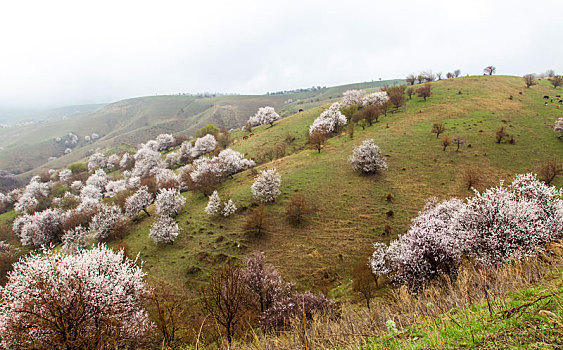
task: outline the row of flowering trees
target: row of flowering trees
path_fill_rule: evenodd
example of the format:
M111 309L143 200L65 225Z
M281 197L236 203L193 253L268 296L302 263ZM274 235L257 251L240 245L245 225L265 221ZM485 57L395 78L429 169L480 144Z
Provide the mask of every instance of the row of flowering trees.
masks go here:
M376 243L374 252L369 261L375 276L386 275L392 282L416 287L431 279L443 274L454 276L463 258L467 256L482 266L493 266L511 259L520 259L534 254L543 249L546 243L561 239L563 231L563 210L562 191L537 180L534 174L518 175L510 185L506 186L502 183L481 193L476 191L473 197L462 200L455 198L439 202L435 199L429 200L424 208L412 222L408 232L386 246Z

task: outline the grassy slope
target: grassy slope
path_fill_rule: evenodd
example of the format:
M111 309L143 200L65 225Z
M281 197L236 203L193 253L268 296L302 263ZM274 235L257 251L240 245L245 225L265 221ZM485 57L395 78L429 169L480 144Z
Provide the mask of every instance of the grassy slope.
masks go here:
M487 303L475 305L460 310L454 309L438 318L427 320L394 334L369 339L360 347L365 350L386 349L453 349L468 348L491 349L557 349L563 342L563 281L559 281L560 288L554 290L545 288L541 285L509 294L505 300L492 300L490 309ZM513 311L510 316L502 314L509 310Z
M554 105L544 107L542 97L555 91L544 81L528 90L518 77L471 77L433 82L433 94L427 102L414 98L398 113L382 117L380 123L364 130L356 127L354 139L342 135L332 138L321 153L306 149L261 166L257 170L276 167L282 175L282 194L275 204L268 206L269 222L267 234L259 239L245 236L242 227L253 202L250 187L253 180L249 171L238 174L219 188L219 194L224 199L232 198L241 210L234 218L209 218L203 210L208 200L201 195L186 193L187 202L184 212L177 218L184 232L173 246L157 247L148 239L148 231L154 217L144 219L134 226L132 232L125 240L133 254L140 251L150 275L186 283L205 279L205 273L188 274L188 269L195 266L208 271L227 256L240 256L256 249L265 251L270 261L276 265L287 278L298 282L298 286L316 288L327 291L343 283L348 283L351 264L369 255L373 241L387 241L406 230L410 221L422 207L425 199L431 196L442 198L471 195L461 182L461 170L467 167L477 167L484 175L487 181L481 186L497 184L499 179L508 179L515 174L534 170L542 161L563 156L563 147L550 126L563 112ZM296 148L303 144L306 130L321 109L296 114L279 122L273 128L261 127L254 130L255 136L242 142L242 134L235 134L237 141L233 148L252 154L258 149L283 140L288 131L296 136ZM389 170L378 176L363 176L352 171L346 160L354 146L367 138L373 138L388 158ZM304 193L314 204L317 210L302 227L291 227L285 219L284 207L292 193ZM445 121L450 136L460 135L467 141L458 154L453 147L443 152L438 140L430 131L433 121ZM494 138L496 128L505 125L509 133L515 136L516 144L496 144ZM391 203L386 203L383 197L389 191L396 199ZM392 236L384 236L385 224L393 228ZM391 208L395 216L389 220L384 213ZM559 178L554 184L560 187L563 183Z
M61 168L84 157L87 151L98 147L103 149L122 144L134 146L164 132L179 135L193 135L198 128L211 123L228 129L243 126L248 117L254 114L259 107L270 105L276 108L282 116L290 115L301 109L309 109L339 98L342 92L350 88L361 88L368 91L394 81L380 81L332 87L313 92L307 92L279 95L225 96L206 98L199 98L187 96L156 96L136 98L116 102L90 114L54 120L46 123L29 125L16 128L0 129L0 146L5 149L0 151L0 168L19 173L26 172L20 177L27 177L50 168ZM71 131L79 136L81 141L71 154L62 156L66 146L55 142L56 137L67 135ZM94 143L83 142L83 136L96 132L102 137ZM57 159L47 163L49 156L61 156Z

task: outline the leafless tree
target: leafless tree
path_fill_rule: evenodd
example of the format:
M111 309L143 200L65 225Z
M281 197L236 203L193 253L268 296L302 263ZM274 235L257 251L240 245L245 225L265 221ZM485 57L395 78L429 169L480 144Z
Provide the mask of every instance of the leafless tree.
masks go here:
M236 328L245 318L248 314L254 300L246 284L244 271L230 260L219 270L212 274L208 283L201 291L201 303L203 310L209 314L217 323L223 327L230 345L235 334Z
M557 76L553 76L555 77L550 78L550 82L551 82L554 88L556 88L563 85L563 76L559 75Z
M549 185L557 176L563 174L563 165L555 159L553 160L547 161L540 166L538 173L540 179Z
M412 86L416 82L417 78L418 77L413 74L409 74L408 76L407 74L406 81L407 83Z
M461 74L461 70L457 69L453 72L455 78L459 77Z
M492 75L496 72L496 67L495 67L491 65L486 67L485 67L483 71L484 71L485 74Z
M427 97L431 96L431 88L430 84L423 84L425 85L421 86L416 90L418 97L422 97L425 100L425 102Z
M359 293L364 297L368 311L370 308L370 301L375 297L376 287L374 279L375 276L372 273L370 268L366 262L361 262L356 265L353 270L352 275L353 282L352 283L352 290Z
M529 88L534 85L536 85L536 83L535 78L533 74L527 74L523 76L523 79L525 83L527 88Z
M443 151L445 151L447 147L451 145L453 143L448 135L444 135L441 140L441 144L443 147Z
M440 134L444 132L446 130L445 126L443 122L434 122L432 128L431 132L434 133L436 133L437 138L438 138Z

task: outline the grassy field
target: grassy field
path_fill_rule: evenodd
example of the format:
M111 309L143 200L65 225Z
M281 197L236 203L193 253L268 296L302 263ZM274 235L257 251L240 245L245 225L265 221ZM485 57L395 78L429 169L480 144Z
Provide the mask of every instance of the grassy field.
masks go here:
M218 188L222 200L232 199L239 208L238 214L230 218L211 218L203 210L208 201L202 194L185 193L187 201L184 211L177 217L183 232L173 246L157 247L148 237L148 230L155 216L145 218L134 224L131 233L124 240L132 255L140 253L150 277L188 284L204 281L208 272L229 257L240 257L254 250L262 250L287 279L297 282L299 287L329 292L349 283L351 268L355 262L365 259L371 252L372 243L380 241L386 242L404 232L427 198L433 196L442 198L471 196L461 179L463 170L470 167L478 169L485 179L477 188L498 184L501 179L510 180L513 175L536 170L543 161L563 157L563 145L550 126L563 112L554 103L544 107L543 95L555 95L555 90L545 81L527 90L520 77L480 76L433 82L433 95L426 101L414 96L398 112L382 117L379 123L365 129L356 126L353 140L345 133L329 140L321 153L303 147L308 126L325 106L292 115L271 127L265 126L254 129L251 139L242 141L243 132L233 134L237 142L232 147L252 156L266 147L284 141L288 132L296 138L287 148L287 156L259 166L257 170L276 167L282 176L282 194L274 204L267 207L268 221L265 235L259 238L246 235L242 227L250 211L256 204L249 189L254 179L250 171L239 173ZM388 159L389 170L378 176L366 176L353 172L346 160L354 147L366 138L373 138ZM291 226L285 217L285 205L294 193L302 193L316 209L301 227ZM457 153L452 145L444 153L439 141L430 131L434 121L444 121L447 129L445 135L462 137L466 142ZM512 144L495 142L495 132L499 126L505 126L516 142ZM389 203L383 197L391 192L395 199ZM393 229L389 235L384 232L386 225ZM562 186L563 179L556 179L555 185ZM392 218L385 215L388 210L394 211Z
M549 289L539 284L538 286L510 293L508 297L503 300L493 300L489 303L476 304L464 309L453 309L440 317L427 320L399 332L390 331L388 335L369 339L357 350L394 349L457 349L463 348L494 349L558 349L563 343L563 287L556 289Z

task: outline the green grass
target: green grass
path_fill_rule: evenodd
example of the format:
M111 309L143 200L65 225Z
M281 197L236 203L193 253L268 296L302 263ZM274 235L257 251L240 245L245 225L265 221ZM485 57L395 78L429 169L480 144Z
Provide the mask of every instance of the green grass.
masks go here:
M261 250L288 280L295 281L299 287L343 294L338 287L348 283L353 263L368 258L374 242L387 242L407 230L411 219L421 210L426 199L433 196L443 199L454 196L463 197L472 195L461 180L464 168L474 167L483 174L484 180L479 189L498 184L501 179L509 180L516 174L533 171L544 161L563 157L563 144L550 127L563 113L554 103L544 107L543 94L554 95L556 91L544 81L527 90L521 78L504 76L477 76L432 82L433 93L427 102L415 96L396 112L381 117L380 122L364 129L356 126L353 140L345 133L330 138L320 154L304 146L308 127L329 103L282 119L271 126L254 127L252 138L241 140L246 132L234 131L232 148L253 157L266 148L283 142L289 132L296 139L286 147L286 156L259 166L256 170L276 167L282 176L281 195L274 204L267 206L268 223L263 237L248 236L243 229L246 218L256 204L249 189L254 179L250 170L237 174L217 188L222 200L233 199L240 211L232 218L210 217L203 211L208 201L203 195L189 192L184 194L187 201L184 209L177 219L183 232L172 246L158 247L147 236L154 217L139 216L140 220L132 224L131 233L123 239L132 257L139 253L150 278L163 278L178 284L196 284L206 280L208 273L229 257L240 258L254 250ZM373 138L387 158L389 170L377 176L366 176L353 171L347 161L354 147L367 138ZM285 216L285 206L294 193L303 194L316 209L300 227L291 226ZM445 135L462 137L466 142L457 153L453 145L444 152L439 141L430 131L434 121L443 121L447 129ZM495 143L495 130L502 125L515 137L516 144ZM391 192L395 199L389 203L383 197ZM563 184L563 179L557 178L553 184L559 187ZM223 101L236 100L239 96L229 96ZM390 218L384 214L390 209L395 214ZM385 235L385 226L392 228L391 234ZM160 102L170 101L163 97Z
M541 162L555 157L561 159L563 146L549 125L563 113L553 105L543 106L542 96L554 92L545 82L526 90L519 77L488 77L471 77L433 82L433 94L426 102L415 97L397 112L383 116L380 122L363 130L357 126L353 140L345 134L330 139L320 154L303 147L308 126L324 107L296 114L278 122L273 127L265 126L254 129L251 139L242 141L243 131L232 134L237 142L232 147L253 157L260 149L283 141L288 132L295 136L295 152L289 151L287 156L259 166L257 170L276 167L282 176L282 194L275 204L267 206L269 221L264 238L249 237L242 231L245 220L254 203L250 190L253 178L248 170L219 186L218 191L223 201L232 198L241 210L236 216L229 218L210 218L203 210L208 201L203 195L185 193L187 201L184 212L177 217L183 232L172 247L158 248L149 240L147 233L153 218L147 218L134 225L132 233L124 239L134 253L140 252L149 274L184 283L198 282L225 257L240 257L254 250L262 250L288 279L296 281L299 287L318 289L327 292L348 280L353 263L370 255L372 242L386 242L407 230L410 221L423 206L425 200L433 195L442 198L471 196L461 179L462 169L473 166L483 173L485 180L478 188L497 184L500 179L509 180L515 174L536 170ZM373 138L387 157L389 170L378 176L366 176L353 172L346 160L354 147L367 138ZM285 206L293 193L304 194L317 209L301 227L294 227L284 218ZM438 140L430 131L433 121L445 121L448 136L462 136L466 142L458 153L453 146L443 152ZM502 125L506 126L509 133L515 136L516 144L497 144L494 137L496 129ZM194 276L186 272L194 266L204 270ZM389 191L395 196L393 202L387 203L383 197ZM383 234L386 224L392 228L392 235ZM395 213L391 219L384 214L389 209ZM554 185L561 186L562 180L557 178Z
M453 309L437 318L422 321L418 324L385 336L370 338L358 349L372 350L379 349L451 349L467 348L492 349L552 349L560 347L563 342L563 288L559 282L560 287L556 289L547 289L540 285L532 288L511 293L503 300L491 300L491 306L486 303L471 306L462 310Z

